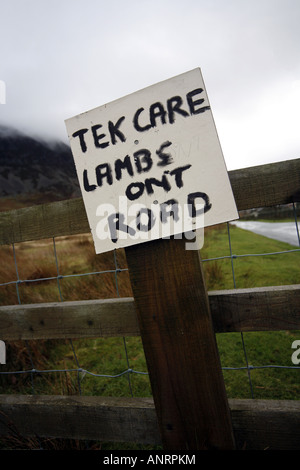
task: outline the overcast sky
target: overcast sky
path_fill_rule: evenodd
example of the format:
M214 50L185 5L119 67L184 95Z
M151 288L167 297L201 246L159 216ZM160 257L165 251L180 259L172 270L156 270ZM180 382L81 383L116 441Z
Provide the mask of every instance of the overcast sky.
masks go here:
M6 104L0 104L0 124L10 125L33 135L58 138L67 142L65 119L101 105L158 82L199 67L202 72L228 170L300 157L300 0L86 0L0 0L0 79L6 83Z

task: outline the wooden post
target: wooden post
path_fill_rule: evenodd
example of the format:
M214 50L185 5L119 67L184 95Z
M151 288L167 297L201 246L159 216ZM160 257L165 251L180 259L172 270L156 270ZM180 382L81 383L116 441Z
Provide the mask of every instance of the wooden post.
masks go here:
M199 252L185 249L185 237L181 239L162 239L143 243L126 248L126 254L139 323L163 445L166 450L231 450L235 448L229 409L209 307L208 297L203 275Z

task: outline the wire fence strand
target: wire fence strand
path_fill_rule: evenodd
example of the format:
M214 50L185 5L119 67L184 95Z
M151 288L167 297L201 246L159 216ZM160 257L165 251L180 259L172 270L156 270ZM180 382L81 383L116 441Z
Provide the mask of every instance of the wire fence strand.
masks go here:
M143 375L148 375L148 371L136 370L130 366L130 357L127 346L126 338L122 337L123 349L127 368L116 373L112 374L108 374L93 372L81 366L72 340L69 339L75 365L75 368L64 368L42 369L35 367L28 342L25 342L31 367L24 370L0 371L0 375L10 375L29 374L31 378L32 393L35 393L34 379L36 375L56 373L73 373L77 374L77 385L79 394L83 394L82 387L82 382L87 375L98 378L116 379L127 375L130 396L134 396L131 380L132 374ZM61 285L61 283L64 279L77 278L88 276L100 276L106 274L113 274L114 276L116 297L120 297L119 275L129 270L119 266L116 249L112 254L114 266L114 269L92 270L82 273L62 274L59 268L59 263L55 237L53 237L53 249L56 271L56 275L50 276L40 277L36 279L21 279L19 273L19 267L17 262L16 249L15 245L12 244L14 265L16 276L16 280L1 282L0 287L4 287L15 284L18 304L21 305L20 285L25 284L32 284L37 282L56 281L60 301L64 302ZM230 223L227 223L227 230L229 254L225 254L221 256L202 259L203 263L222 260L229 259L231 264L231 270L234 289L238 288L236 275L234 265L234 260L241 258L285 255L289 253L295 253L300 252L300 248L294 248L278 251L273 251L265 253L257 253L235 254L231 236L231 228ZM296 370L300 368L294 364L293 366L268 364L262 365L253 365L249 363L247 350L243 331L240 334L245 365L238 367L222 366L222 370L227 371L245 370L247 373L251 397L255 399L251 371L258 369L291 369ZM293 203L293 212L299 247L300 247L300 238L296 207Z

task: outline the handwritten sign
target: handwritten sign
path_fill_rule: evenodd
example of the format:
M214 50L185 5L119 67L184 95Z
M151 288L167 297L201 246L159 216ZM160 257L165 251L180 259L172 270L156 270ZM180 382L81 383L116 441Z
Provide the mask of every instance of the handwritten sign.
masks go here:
M97 253L169 236L184 233L208 226L236 219L238 215L211 110L200 69L198 68L71 118L65 121L84 202Z

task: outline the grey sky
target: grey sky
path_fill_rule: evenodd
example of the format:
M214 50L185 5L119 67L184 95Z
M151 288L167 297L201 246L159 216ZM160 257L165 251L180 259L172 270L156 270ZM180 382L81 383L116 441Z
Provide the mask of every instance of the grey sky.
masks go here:
M231 169L300 157L300 0L117 0L0 0L0 79L6 83L6 104L0 104L0 124L10 125L31 134L54 137L68 141L64 120L82 112L109 102L147 86L199 67L202 71L227 166Z

